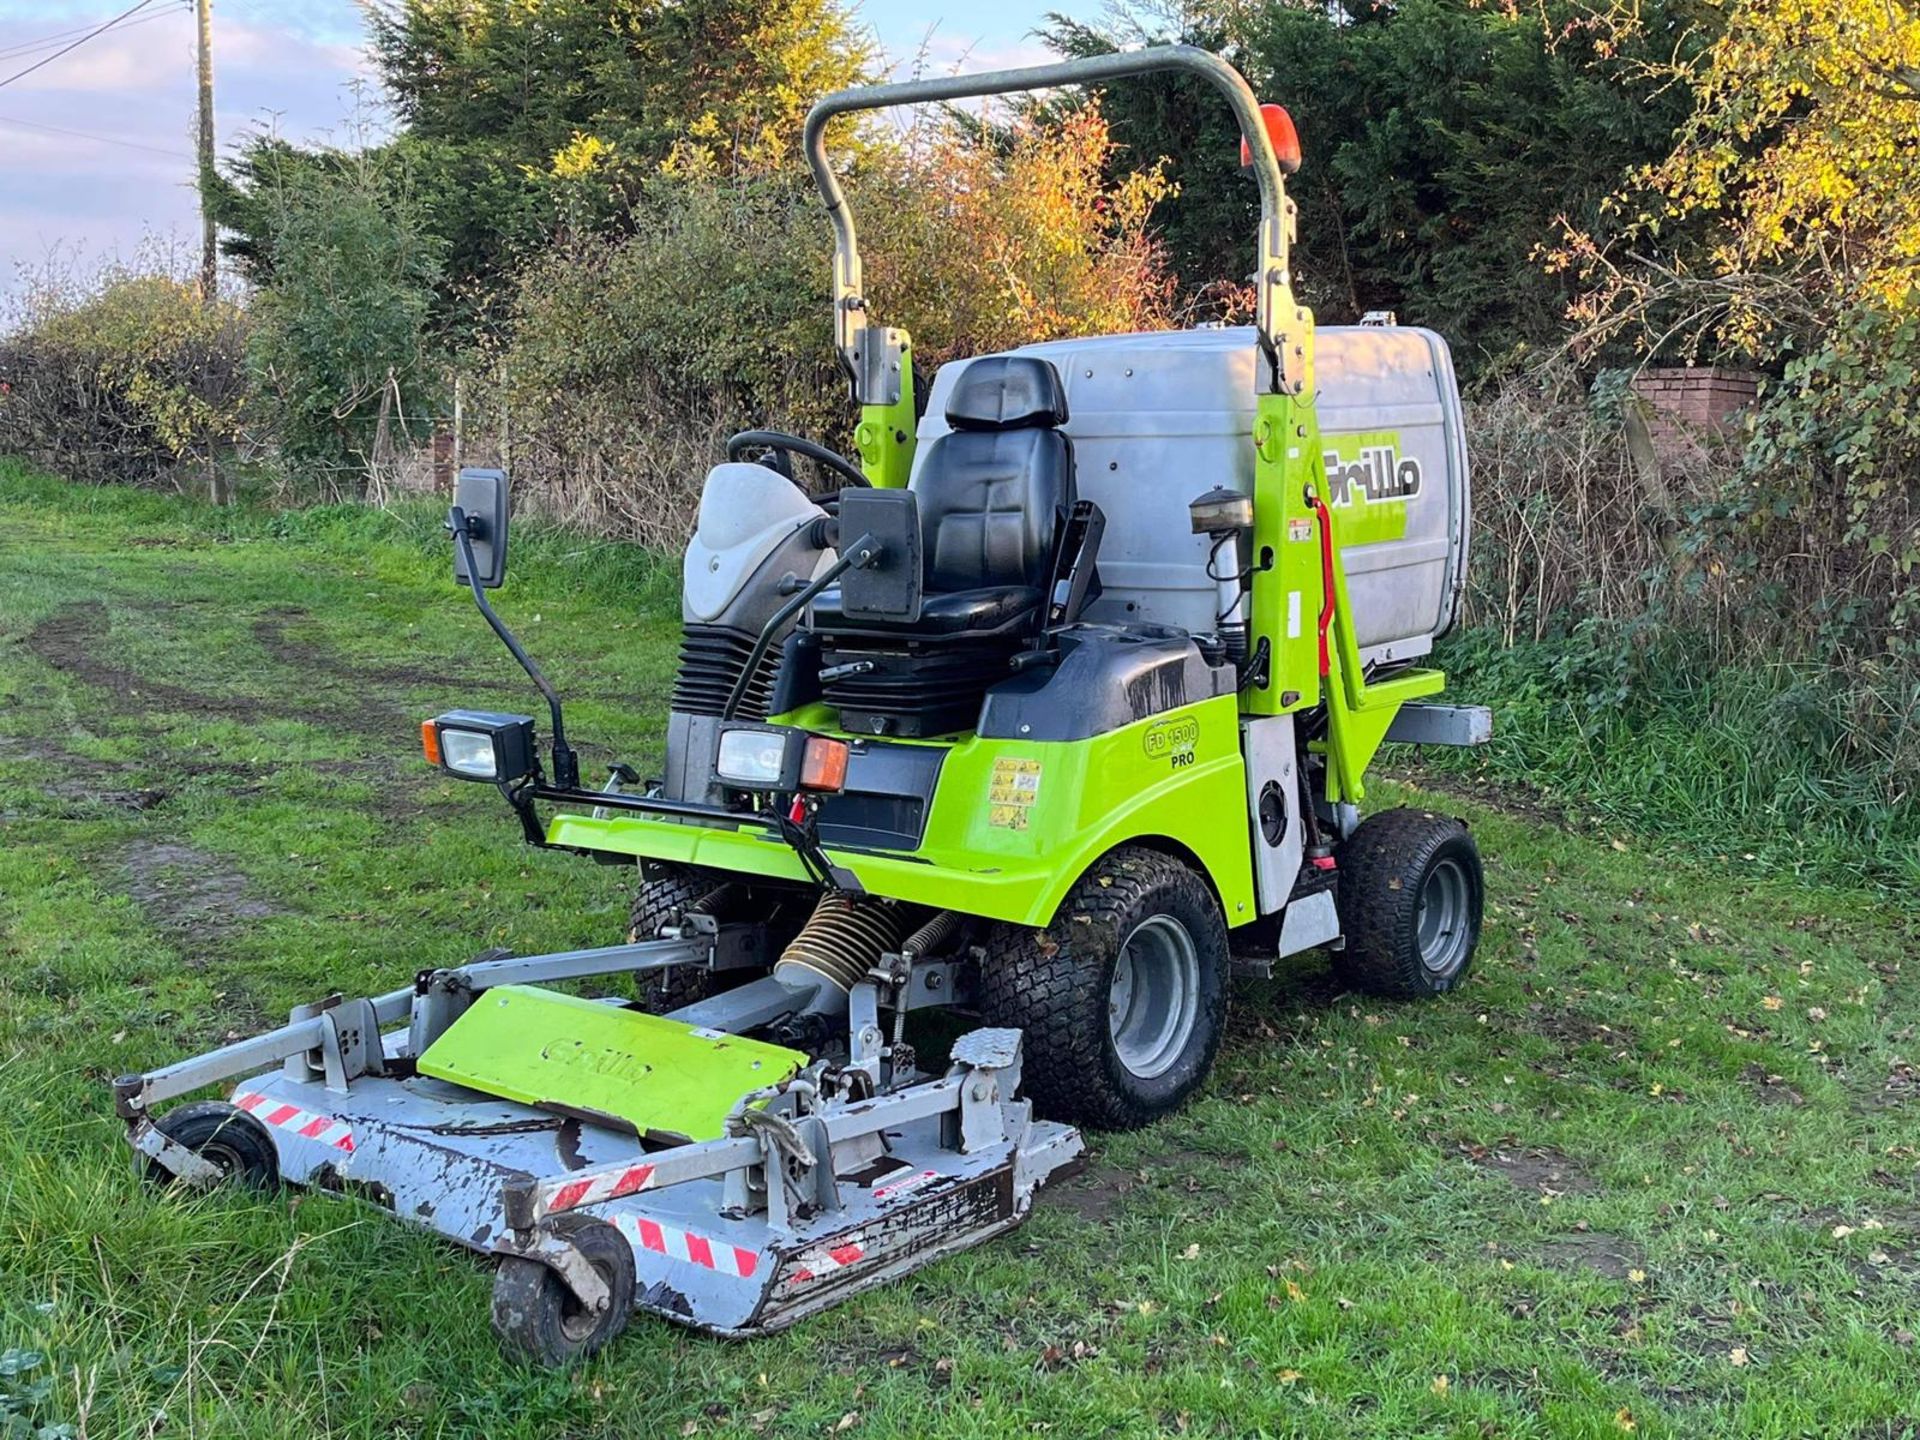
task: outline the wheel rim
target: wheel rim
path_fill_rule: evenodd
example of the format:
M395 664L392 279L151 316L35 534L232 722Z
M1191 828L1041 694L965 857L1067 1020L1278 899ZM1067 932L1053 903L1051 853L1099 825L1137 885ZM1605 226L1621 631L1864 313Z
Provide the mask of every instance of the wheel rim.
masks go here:
M578 1345L590 1339L601 1326L608 1312L594 1310L583 1303L557 1274L552 1274L551 1281L561 1292L559 1319L561 1331L570 1343ZM596 1264L594 1268L604 1280L610 1280L603 1268Z
M199 1157L221 1170L223 1179L229 1179L242 1173L245 1167L240 1155L226 1143L216 1139L208 1141L196 1152Z
M1128 936L1115 963L1109 994L1109 1034L1116 1055L1128 1071L1140 1079L1152 1079L1170 1070L1183 1054L1198 1022L1199 964L1196 944L1187 929L1172 916L1156 915L1140 923Z
M1466 871L1458 860L1449 856L1436 863L1425 878L1419 898L1416 930L1421 962L1428 972L1441 978L1456 972L1465 959L1470 941L1471 887Z

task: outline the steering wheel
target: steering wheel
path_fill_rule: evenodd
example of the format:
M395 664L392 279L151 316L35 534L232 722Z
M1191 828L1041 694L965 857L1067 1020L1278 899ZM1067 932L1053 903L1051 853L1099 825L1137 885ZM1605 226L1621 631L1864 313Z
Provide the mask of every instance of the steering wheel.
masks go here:
M741 461L753 450L770 452L759 460L798 486L788 455L796 454L812 460L837 474L851 486L868 487L871 483L856 465L826 447L809 440L781 432L761 430L749 430L734 434L727 443L727 456L730 461Z

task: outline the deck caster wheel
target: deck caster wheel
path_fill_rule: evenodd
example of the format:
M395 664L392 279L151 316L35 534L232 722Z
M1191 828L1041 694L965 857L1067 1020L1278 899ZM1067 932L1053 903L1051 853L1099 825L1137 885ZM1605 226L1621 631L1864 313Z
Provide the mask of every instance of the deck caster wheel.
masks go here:
M178 1106L152 1120L153 1128L222 1171L220 1183L236 1182L258 1189L272 1189L279 1181L278 1155L268 1130L249 1114L226 1102L206 1101ZM171 1188L180 1179L157 1160L136 1153L137 1171L150 1183L161 1188Z
M1137 1129L1175 1110L1204 1082L1217 1052L1225 1026L1228 945L1221 909L1206 881L1178 859L1145 848L1123 847L1102 858L1078 881L1045 931L1006 926L997 930L981 969L981 1006L989 1023L1022 1028L1024 1088L1047 1117L1105 1130Z
M1409 999L1436 996L1453 990L1467 977L1477 946L1485 897L1482 867L1474 840L1462 821L1430 812L1405 808L1386 811L1366 819L1339 850L1339 906L1346 947L1335 954L1336 973L1347 983L1376 995Z
M625 1329L633 1309L636 1274L632 1250L626 1239L611 1225L586 1215L560 1215L546 1222L550 1234L568 1244L595 1269L609 1290L606 1306L598 1312L583 1304L556 1270L536 1259L507 1255L498 1265L492 1297L492 1326L504 1349L511 1355L547 1367L566 1368L593 1355Z

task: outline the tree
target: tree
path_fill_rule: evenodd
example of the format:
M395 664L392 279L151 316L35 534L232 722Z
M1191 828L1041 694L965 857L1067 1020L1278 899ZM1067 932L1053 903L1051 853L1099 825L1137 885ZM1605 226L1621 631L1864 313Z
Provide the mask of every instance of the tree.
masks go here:
M1381 308L1448 334L1466 371L1483 373L1559 341L1572 285L1545 272L1535 251L1556 232L1556 216L1591 216L1629 170L1667 153L1689 97L1664 90L1647 57L1702 44L1692 37L1710 15L1702 0L1645 0L1646 27L1631 34L1595 25L1579 0L1547 0L1526 7L1462 0L1260 6L1202 1L1180 15L1178 38L1230 53L1262 96L1287 104L1302 135L1306 161L1293 189L1300 205L1299 284L1325 320L1341 321ZM1129 164L1164 154L1177 195L1164 208L1165 233L1184 286L1192 295L1245 275L1256 202L1254 188L1237 170L1237 141L1231 118L1206 87L1179 78L1112 85L1106 107ZM1099 53L1126 39L1161 36L1150 27L1093 27L1055 18L1047 38L1067 54Z
M1694 102L1670 152L1639 169L1612 200L1610 227L1571 228L1560 258L1590 286L1580 314L1598 335L1637 326L1646 342L1678 353L1704 350L1763 359L1782 346L1802 350L1846 308L1861 304L1897 310L1914 306L1920 260L1920 14L1906 0L1730 0L1724 33L1712 47L1667 69L1664 79ZM1642 23L1628 12L1613 23L1630 38ZM1674 257L1668 265L1648 263L1660 251Z
M870 42L838 0L546 0L537 6L514 0L398 0L373 12L376 62L412 137L464 146L480 144L542 169L575 150L583 136L597 143L604 159L656 165L684 144L698 146L730 172L773 169L795 154L804 113L818 95L865 78L874 60Z
M1858 646L1879 664L1889 655L1920 676L1920 344L1920 15L1906 0L1729 0L1724 33L1709 50L1672 68L1669 79L1693 97L1694 109L1670 154L1642 168L1614 199L1611 232L1572 228L1558 258L1587 288L1578 312L1590 341L1631 335L1648 354L1735 359L1779 372L1763 401L1731 511L1753 549L1787 546L1818 574L1794 598L1814 613L1830 649ZM1614 18L1629 36L1640 22L1628 11Z
M326 494L360 494L391 428L426 412L434 381L425 359L425 322L439 267L439 242L428 232L407 172L387 153L354 155L328 154L323 163L287 168L260 197L272 261L253 303L254 330L249 356L262 402L270 409L283 456L300 480Z

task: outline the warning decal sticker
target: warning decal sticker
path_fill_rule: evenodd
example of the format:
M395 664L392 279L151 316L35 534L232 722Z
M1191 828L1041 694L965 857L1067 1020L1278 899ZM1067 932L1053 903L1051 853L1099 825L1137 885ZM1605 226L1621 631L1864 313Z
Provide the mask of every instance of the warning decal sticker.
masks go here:
M1015 830L1028 829L1031 810L1037 800L1042 770L1039 760L1002 757L995 760L990 780L988 822L990 826Z

